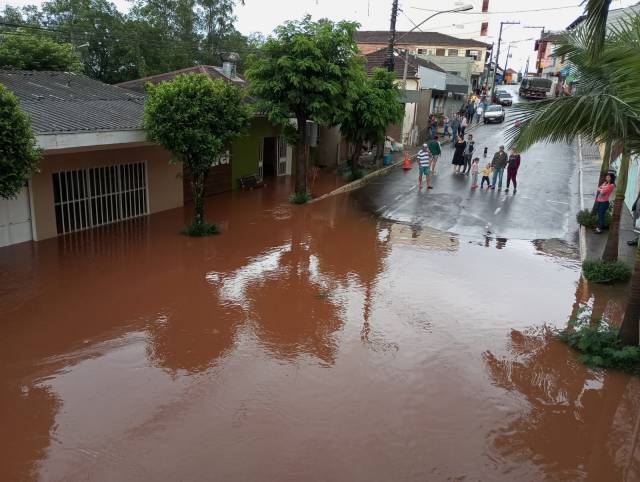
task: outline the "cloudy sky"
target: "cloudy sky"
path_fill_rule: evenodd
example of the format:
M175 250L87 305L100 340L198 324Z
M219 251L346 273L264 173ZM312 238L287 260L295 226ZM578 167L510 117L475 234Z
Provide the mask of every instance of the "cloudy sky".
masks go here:
M238 30L246 34L257 32L268 34L278 25L287 20L300 18L306 14L311 14L315 19L325 17L335 20L353 20L359 22L364 30L388 30L392 0L245 0L245 6L238 6L236 10ZM503 46L511 42L513 56L509 65L516 69L523 69L529 56L534 57L532 38L540 36L540 29L527 29L523 26L543 26L548 30L561 30L582 13L581 0L537 0L529 2L521 0L490 0L489 35L497 39L500 21L520 21L521 25L506 25L503 31ZM399 15L397 29L402 30L412 29L413 25L421 22L437 10L446 10L468 2L465 0L400 0L401 11ZM420 28L425 31L437 31L454 36L461 32L461 28L479 31L481 22L477 8L469 12L439 15ZM44 0L0 0L0 7L8 4L18 6L28 4L40 4ZM613 0L611 8L620 8L635 4L639 0ZM114 0L115 4L123 11L128 10L130 3L126 0ZM481 0L470 0L470 4L481 5ZM489 37L488 44L495 39Z

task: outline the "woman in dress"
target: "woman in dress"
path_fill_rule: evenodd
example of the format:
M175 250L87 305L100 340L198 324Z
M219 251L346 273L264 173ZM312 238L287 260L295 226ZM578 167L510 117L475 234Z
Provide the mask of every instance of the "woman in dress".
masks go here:
M459 134L456 140L454 147L455 150L453 158L452 163L454 167L454 174L460 174L462 166L464 166L464 152L466 148L467 144L465 141L463 135Z

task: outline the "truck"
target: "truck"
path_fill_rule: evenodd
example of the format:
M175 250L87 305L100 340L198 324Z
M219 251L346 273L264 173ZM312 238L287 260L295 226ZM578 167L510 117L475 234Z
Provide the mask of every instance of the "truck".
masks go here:
M527 77L522 80L519 90L519 95L524 98L531 99L541 99L547 97L553 84L552 80L544 78L534 77Z

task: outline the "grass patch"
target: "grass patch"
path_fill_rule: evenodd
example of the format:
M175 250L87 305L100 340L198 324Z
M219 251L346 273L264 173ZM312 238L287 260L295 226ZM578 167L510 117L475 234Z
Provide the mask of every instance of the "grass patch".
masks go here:
M595 228L598 223L598 217L597 213L593 213L590 209L585 209L577 212L576 219L578 224L587 228ZM605 225L610 226L612 218L612 207L605 213Z
M582 267L584 276L588 281L598 283L607 283L626 282L632 277L632 270L628 265L621 261L586 260L584 260Z
M195 221L188 225L183 228L182 233L188 236L193 237L204 237L214 235L220 233L219 227L215 224L203 222L197 222Z
M603 319L593 323L590 318L589 310L584 310L576 320L571 320L566 328L556 333L559 339L580 353L579 360L590 367L595 368L607 368L616 369L640 375L640 347L634 346L623 346L618 339L619 329L612 326Z
M307 190L307 192L302 194L298 193L293 194L289 197L289 201L290 203L299 205L308 203L312 198L311 194Z

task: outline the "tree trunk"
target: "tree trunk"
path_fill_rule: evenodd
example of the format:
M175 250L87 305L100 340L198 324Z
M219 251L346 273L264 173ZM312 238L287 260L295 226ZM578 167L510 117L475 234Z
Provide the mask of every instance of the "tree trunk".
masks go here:
M603 183L605 179L610 167L612 148L612 141L607 141L605 145L605 150L602 164L597 188ZM597 203L594 199L594 203L592 209L592 213L597 213Z
M355 142L354 145L354 151L350 157L349 162L350 167L352 173L355 173L359 171L358 164L358 160L360 156L362 146L362 142Z
M623 344L628 345L638 345L640 341L639 337L640 333L639 326L640 328L640 245L636 251L634 267L634 273L631 282L631 287L623 321L620 330L620 338Z
M191 185L195 208L195 213L194 224L204 224L204 197L206 181L208 174L208 169L206 170L199 170L195 172L192 172L192 178Z
M296 163L295 186L296 195L300 196L304 196L308 193L307 180L307 156L306 133L306 119L303 117L297 117L297 121L298 125L297 129L298 133L298 137L296 147Z
M382 167L383 163L384 145L385 139L384 137L380 139L379 139L377 143L376 144L376 150L375 157L376 165L378 168Z
M611 223L609 227L609 233L606 245L602 257L604 261L615 261L618 257L619 235L620 223L622 211L624 204L627 182L629 166L629 151L625 148L623 155L618 178L616 180L615 200Z

